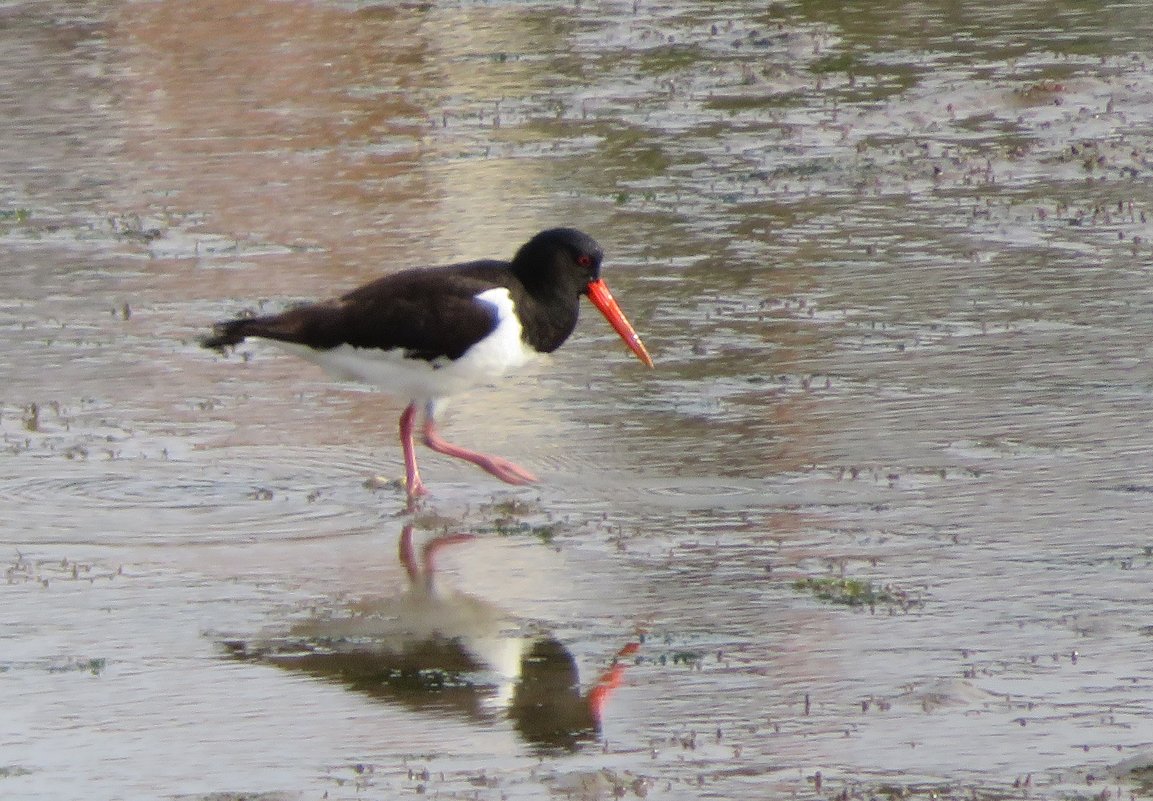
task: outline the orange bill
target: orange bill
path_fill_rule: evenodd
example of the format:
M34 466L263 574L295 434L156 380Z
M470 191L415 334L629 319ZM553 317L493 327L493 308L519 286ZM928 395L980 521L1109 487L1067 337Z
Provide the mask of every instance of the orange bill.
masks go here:
M637 334L622 312L603 280L599 278L588 283L587 294L591 301L605 317L630 349L646 366L652 368L654 364L648 352Z

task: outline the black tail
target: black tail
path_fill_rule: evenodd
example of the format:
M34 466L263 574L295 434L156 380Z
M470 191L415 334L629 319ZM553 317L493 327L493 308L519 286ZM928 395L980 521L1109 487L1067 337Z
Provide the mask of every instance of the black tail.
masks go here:
M218 323L214 326L213 333L201 340L202 347L221 350L227 346L239 344L249 335L249 325L253 322L253 318L243 318Z

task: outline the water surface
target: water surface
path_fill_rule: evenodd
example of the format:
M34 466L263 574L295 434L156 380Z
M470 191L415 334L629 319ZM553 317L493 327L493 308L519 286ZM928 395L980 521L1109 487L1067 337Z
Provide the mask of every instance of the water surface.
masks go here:
M1037 3L630 2L624 3L14 3L2 10L0 256L0 540L7 566L0 615L0 792L14 798L395 798L424 791L448 798L861 796L900 793L1056 797L1129 791L1127 772L1153 751L1153 665L1148 654L1153 501L1150 368L1150 16L1140 4ZM395 268L507 255L537 229L577 224L606 247L606 277L658 362L643 370L594 313L559 353L508 382L453 402L445 433L524 463L544 479L533 489L506 489L468 466L421 454L433 498L415 522L416 549L448 532L476 535L437 550L432 568L398 551L408 519L398 491L364 486L370 475L401 475L395 399L334 384L312 368L256 346L224 360L195 344L214 319L334 293ZM600 685L608 700L565 741L544 741L520 697L589 709ZM531 695L513 657L536 642L580 685Z

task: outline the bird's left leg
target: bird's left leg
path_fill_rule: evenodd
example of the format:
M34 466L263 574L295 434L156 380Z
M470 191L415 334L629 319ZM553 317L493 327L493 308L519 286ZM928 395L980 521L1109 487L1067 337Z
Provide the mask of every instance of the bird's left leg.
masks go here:
M509 484L522 485L536 482L538 479L532 473L510 461L500 457L479 453L448 442L441 437L437 431L435 420L435 403L429 403L426 410L423 432L424 443L430 448L439 453L471 462L495 477Z

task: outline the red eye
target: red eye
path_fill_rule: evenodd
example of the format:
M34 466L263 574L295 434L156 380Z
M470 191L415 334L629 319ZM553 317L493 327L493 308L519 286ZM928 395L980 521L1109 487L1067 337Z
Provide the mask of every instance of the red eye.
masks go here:
M592 265L593 261L590 255L586 254L582 254L577 258L577 262L579 266L586 268L590 267Z

